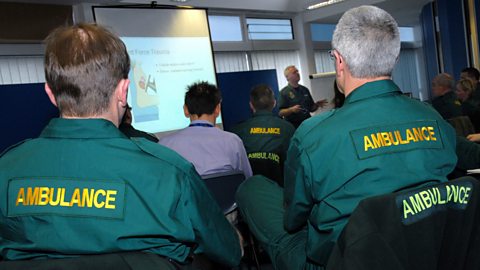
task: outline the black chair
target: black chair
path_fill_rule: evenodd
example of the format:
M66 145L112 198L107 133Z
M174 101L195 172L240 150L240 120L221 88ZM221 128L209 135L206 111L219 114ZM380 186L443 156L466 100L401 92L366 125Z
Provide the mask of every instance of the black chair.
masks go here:
M241 183L245 180L245 176L242 171L232 171L228 172L216 173L213 174L202 176L203 180L204 180L207 187L225 215L226 215L234 211L237 207L235 200L235 194L237 189Z
M467 135L475 133L475 128L471 120L468 116L458 116L460 117L456 117L448 119L447 118L448 123L454 127L457 136L466 137Z
M480 269L480 218L479 181L471 177L463 177L449 182L386 195L369 198L361 201L352 214L346 226L342 232L332 252L327 266L328 270L374 270L378 269L405 270L453 269L458 270Z
M11 261L0 261L0 270L77 270L82 270L86 269L91 270L175 270L179 269L176 265L170 262L166 259L157 255L151 253L137 252L127 252L123 253L119 253L94 255L84 255L79 257L59 259L33 260Z
M254 175L262 175L278 183L282 188L284 183L283 174L283 164L284 160L282 156L277 154L280 158L279 162L271 159L255 158L249 158L249 162L251 166Z
M231 171L229 172L218 173L207 175L202 177L207 187L218 204L226 216L236 210L237 206L235 200L235 194L241 183L245 180L245 176L242 171ZM254 262L256 266L256 269L260 270L260 265L257 254L256 245L251 234L248 230L247 226L241 226L244 224L236 224L242 228L239 228L243 235L247 234L247 237L243 237L249 242L247 242L250 249L246 254L247 257L253 257L250 261Z

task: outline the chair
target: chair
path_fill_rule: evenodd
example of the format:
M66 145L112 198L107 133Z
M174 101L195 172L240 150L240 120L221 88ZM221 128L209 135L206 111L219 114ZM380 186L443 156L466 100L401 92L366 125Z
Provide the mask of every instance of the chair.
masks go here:
M457 136L466 137L467 135L475 133L475 129L469 117L467 116L458 116L460 117L456 117L448 119L447 118L448 123L453 126L456 132Z
M249 162L251 166L254 175L262 175L278 183L282 188L284 183L283 174L283 164L284 160L282 156L277 154L281 158L278 162L274 160L270 159L256 158L249 158Z
M241 183L245 180L245 176L242 171L233 171L229 172L217 173L214 174L206 175L202 177L207 187L225 215L232 213L237 207L235 200L235 194L237 190ZM251 248L249 253L252 257L257 269L260 270L260 265L257 254L256 248L256 244L253 239L253 237L249 231L245 232L245 228L240 230L244 232L241 234L247 234L247 238L248 244Z
M380 269L401 270L456 269L454 270L480 269L480 207L479 194L480 188L478 180L471 177L464 177L449 182L386 195L369 198L361 201L352 214L346 226L342 232L332 252L327 266L328 270L361 270L365 269L372 270Z
M39 270L81 270L85 269L94 270L178 270L177 266L173 264L166 259L157 255L151 253L137 252L123 252L125 253L120 253L93 255L84 255L79 257L59 259L33 260L11 261L0 261L0 270L22 270L26 269Z
M204 180L207 187L225 215L226 215L234 211L237 207L235 200L235 194L238 187L245 179L245 176L242 171L231 171L229 172L215 173L213 174L202 176L203 180Z

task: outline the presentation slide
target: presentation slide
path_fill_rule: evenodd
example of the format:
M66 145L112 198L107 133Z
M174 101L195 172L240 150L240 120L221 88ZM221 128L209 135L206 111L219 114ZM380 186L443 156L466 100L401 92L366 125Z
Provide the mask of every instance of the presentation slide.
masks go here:
M129 105L132 107L133 121L132 125L137 129L152 133L157 133L175 130L187 127L190 121L185 117L183 109L185 93L188 85L200 81L206 81L216 85L215 71L206 11L194 9L160 9L95 7L94 10L97 23L101 24L111 29L120 36L126 45L131 60L130 83L128 98ZM221 123L221 117L218 117L217 123Z

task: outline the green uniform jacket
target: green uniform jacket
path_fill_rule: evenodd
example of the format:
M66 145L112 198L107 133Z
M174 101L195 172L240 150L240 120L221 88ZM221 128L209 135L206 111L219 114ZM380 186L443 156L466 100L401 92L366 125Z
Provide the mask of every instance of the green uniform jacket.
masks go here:
M314 102L309 90L304 86L300 85L296 89L289 85L288 85L280 91L279 100L279 109L285 109L295 105L301 105L301 111L297 113L293 113L285 117L285 119L292 123L296 128L305 120L311 117L310 114L314 106Z
M62 257L86 254L111 253L125 251L145 251L165 256L180 262L185 261L190 253L203 252L213 260L232 266L237 265L241 257L238 236L212 198L193 166L171 150L142 138L130 140L109 121L98 119L73 120L69 119L53 119L44 130L39 138L24 142L12 148L0 157L0 253L5 259L14 260L42 257Z
M288 149L291 137L292 137L295 130L292 124L276 116L274 116L272 112L266 111L259 111L253 114L253 117L233 127L232 132L238 135L243 141L247 153L262 152L281 152L285 153Z
M480 168L480 145L474 142L472 142L463 137L457 136L456 147L456 151L458 159L457 166L458 169L465 170L476 169Z
M382 80L365 84L353 91L346 99L343 107L314 117L304 122L292 138L285 165L285 187L284 191L286 210L284 222L287 230L292 231L300 229L307 224L308 236L306 249L308 257L321 265L325 265L332 247L352 212L360 200L376 195L388 193L419 185L448 180L445 176L454 169L456 161L455 148L455 132L430 105L405 97L391 80Z
M442 96L436 97L432 102L433 107L441 114L444 119L448 119L456 117L464 115L463 114L461 104L461 103L456 96L456 94L452 91L450 91Z
M267 166L260 171L266 171L265 176L277 181L283 185L283 165L291 138L295 130L292 124L274 115L269 111L259 111L253 114L253 117L233 127L232 132L238 135L242 140L252 167L254 174L258 174L256 165L278 164L278 166ZM269 170L278 170L278 172L272 172L268 173ZM260 162L266 160L271 162Z

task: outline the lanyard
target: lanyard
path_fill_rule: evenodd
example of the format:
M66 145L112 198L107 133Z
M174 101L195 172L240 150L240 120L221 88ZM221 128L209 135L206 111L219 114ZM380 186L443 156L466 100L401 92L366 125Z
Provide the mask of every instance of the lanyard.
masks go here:
M190 127L198 126L205 127L213 127L213 125L208 123L193 123L188 126Z

